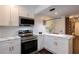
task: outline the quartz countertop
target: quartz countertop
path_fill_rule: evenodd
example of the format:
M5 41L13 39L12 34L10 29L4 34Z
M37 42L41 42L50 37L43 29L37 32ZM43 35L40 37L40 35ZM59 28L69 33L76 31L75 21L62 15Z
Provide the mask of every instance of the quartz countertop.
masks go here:
M60 34L53 34L45 33L43 34L36 34L39 35L45 35L58 37L70 39L75 37L72 35Z
M49 34L48 35L47 33L42 35L46 35L53 36L65 38L69 39L75 37L73 35L69 35L63 34Z
M4 37L0 38L0 41L4 41L16 39L20 39L20 37L18 36L12 36L10 37Z

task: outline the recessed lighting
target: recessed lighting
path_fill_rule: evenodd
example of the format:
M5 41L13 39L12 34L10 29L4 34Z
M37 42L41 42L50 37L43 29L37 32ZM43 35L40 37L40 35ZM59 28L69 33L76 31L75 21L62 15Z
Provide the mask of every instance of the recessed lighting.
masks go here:
M56 15L58 15L58 12L53 13Z

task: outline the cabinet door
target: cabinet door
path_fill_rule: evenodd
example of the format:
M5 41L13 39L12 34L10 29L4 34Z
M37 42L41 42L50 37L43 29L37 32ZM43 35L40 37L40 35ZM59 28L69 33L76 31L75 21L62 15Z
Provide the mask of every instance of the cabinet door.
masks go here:
M28 17L30 18L34 18L34 14L32 12L28 11Z
M10 22L10 7L7 5L0 5L0 26L8 26Z
M28 12L26 8L22 6L19 6L19 16L27 17L28 16Z
M48 45L49 46L48 40L49 41L48 35L47 37L45 34L44 39L44 47L47 49L49 49Z
M43 47L43 37L44 36L40 35L38 37L38 50L41 50Z
M11 23L10 21L10 26L19 26L19 19L18 10L18 6L11 6L11 21L10 19Z
M20 39L14 39L13 41L12 39L11 46L12 50L12 54L20 54L21 52L21 43Z
M64 54L69 53L69 49L68 51L69 47L69 44L67 39L63 38L58 38L57 41L57 52L56 53L60 54Z
M5 42L0 42L0 54L11 54L11 49L9 45L9 42L3 41Z
M53 52L51 53L56 53L57 49L57 38L53 36L50 36L50 44L49 42L50 46L50 50Z
M56 47L57 43L56 42L55 37L51 36L46 36L45 43L45 48L49 50L50 52L55 53L56 53Z

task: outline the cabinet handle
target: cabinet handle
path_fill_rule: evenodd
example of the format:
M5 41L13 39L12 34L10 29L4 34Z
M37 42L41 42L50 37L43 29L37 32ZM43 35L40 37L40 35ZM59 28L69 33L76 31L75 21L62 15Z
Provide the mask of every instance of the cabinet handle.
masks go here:
M11 47L9 47L9 51L11 51Z
M14 46L12 46L12 52L14 50Z
M13 51L14 50L14 46L10 47L9 46L9 51Z

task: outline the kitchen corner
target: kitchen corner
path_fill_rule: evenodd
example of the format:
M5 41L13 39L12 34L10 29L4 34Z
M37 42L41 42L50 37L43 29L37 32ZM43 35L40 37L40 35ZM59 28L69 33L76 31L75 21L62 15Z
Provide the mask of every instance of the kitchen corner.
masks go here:
M38 51L44 48L45 49L46 49L51 52L53 53L60 54L72 54L73 52L73 40L74 36L70 35L60 34L51 34L46 33L37 35L38 37Z
M64 9L62 9L63 7L63 6L61 6L55 5L57 6L50 5L48 6L44 5L46 6L34 5L35 6L29 5L16 5L12 7L13 6L4 5L0 5L0 54L45 54L43 53L48 54L46 53L51 54L71 54L75 53L72 51L76 51L74 52L79 53L79 39L78 41L79 37L79 27L78 29L79 23L79 15L73 15L67 14L67 15L63 12L62 12L65 8L65 10L67 11L69 10L66 10L67 8L72 7L72 8L75 13L75 10L74 9L79 7L79 6L65 6L64 7ZM63 10L60 12L61 13L55 11L60 11L58 10ZM54 7L56 8L51 8ZM69 15L71 16L66 16ZM75 45L74 43L75 41ZM77 41L77 45L76 43ZM53 12L55 13L52 13ZM70 12L67 12L68 13ZM63 15L60 15L61 14ZM78 35L75 35L76 34Z

